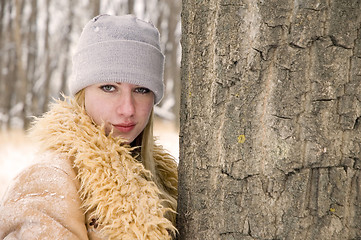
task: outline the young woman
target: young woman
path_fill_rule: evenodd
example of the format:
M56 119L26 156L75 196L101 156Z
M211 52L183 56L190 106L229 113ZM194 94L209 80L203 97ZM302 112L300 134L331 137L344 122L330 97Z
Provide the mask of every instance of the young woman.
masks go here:
M159 33L154 26L130 15L118 16L100 15L89 22L85 27L79 40L78 47L73 59L74 75L70 82L70 92L75 97L68 97L63 101L58 101L52 105L50 111L36 121L30 135L40 143L39 161L21 173L9 188L0 205L0 239L171 239L175 232L175 215L177 196L177 165L173 158L153 141L153 106L159 102L163 95L163 72L164 58L159 45Z

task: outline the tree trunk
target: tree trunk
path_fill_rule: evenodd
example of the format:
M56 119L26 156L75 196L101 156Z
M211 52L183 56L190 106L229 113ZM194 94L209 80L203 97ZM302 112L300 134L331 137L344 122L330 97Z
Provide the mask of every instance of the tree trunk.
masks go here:
M1 129L9 129L11 125L13 115L12 110L15 101L17 80L16 73L16 48L14 45L9 47L4 39L11 43L15 43L14 35L13 33L15 24L13 19L9 18L7 24L3 26L5 33L12 33L7 35L3 35L2 41L3 56L1 57L2 61L2 81L4 84L1 90L1 112ZM14 3L8 3L8 11L13 14L15 8Z
M234 1L224 0L196 1L184 0L182 18L182 79L179 182L179 211L178 225L180 233L180 239L361 239L361 174L361 125L361 83L361 42L358 30L360 23L360 2L355 0L337 0L296 1L284 0L256 1L252 0Z
M18 85L17 86L18 89L17 94L17 104L22 104L21 110L19 114L24 126L26 122L27 115L26 114L27 106L26 95L27 97L28 82L23 62L23 49L24 45L23 43L24 39L23 38L22 23L24 6L24 2L21 0L16 0L15 3L16 12L14 28L14 36L16 55L16 76ZM15 80L14 83L15 85Z
M4 111L6 110L6 104L5 93L7 80L6 76L7 74L5 66L6 66L6 62L4 60L5 53L4 48L6 35L4 29L6 30L7 26L4 23L6 17L4 13L4 8L5 10L6 5L5 1L0 1L0 51L2 51L2 57L0 57L0 70L1 68L0 75L0 130L6 129L5 128L8 120L7 121L8 116L8 112Z
M60 94L67 94L68 92L67 85L67 81L68 77L70 74L69 67L70 63L68 60L68 54L62 56L62 64L61 79ZM73 31L73 26L74 12L72 8L70 6L66 23L67 25L67 32L70 33ZM69 53L71 44L70 38L69 36L65 36L62 41L62 45L64 46L64 52ZM61 98L63 97L61 96L57 96ZM71 65L70 68L71 70Z
M32 115L36 113L37 109L33 108L38 102L38 97L35 93L34 89L34 85L36 84L38 74L37 73L37 60L38 38L37 34L38 32L37 25L36 23L38 16L37 0L31 0L31 13L28 20L28 24L27 29L28 29L27 48L27 56L26 71L27 81L29 86L26 93L30 96L27 100L27 112ZM28 129L32 120L28 115L24 122L24 129Z
M92 12L92 17L94 17L100 14L101 6L100 0L92 0L90 4L93 6L91 6Z
M172 0L168 0L167 4L169 8L169 14L166 21L168 25L167 30L168 30L167 37L167 41L165 45L164 52L166 57L164 79L166 79L165 86L167 91L166 91L162 105L163 108L165 103L166 105L168 99L171 99L173 103L171 106L176 120L177 118L176 125L179 129L179 124L180 100L180 87L181 89L180 80L179 55L178 53L179 49L179 36L177 32L179 25L180 19L181 3L177 1ZM169 93L172 97L168 97ZM169 87L171 84L172 88ZM172 89L170 91L167 89Z
M127 6L128 9L127 12L129 14L134 14L134 0L128 0L127 3L128 8Z
M51 57L50 40L50 33L49 29L50 21L50 6L51 0L46 0L46 17L45 24L44 43L45 57L44 74L45 76L43 88L44 93L43 97L42 108L42 112L46 112L48 109L49 102L50 96L50 86L51 78L53 70L53 66L52 61L56 61Z

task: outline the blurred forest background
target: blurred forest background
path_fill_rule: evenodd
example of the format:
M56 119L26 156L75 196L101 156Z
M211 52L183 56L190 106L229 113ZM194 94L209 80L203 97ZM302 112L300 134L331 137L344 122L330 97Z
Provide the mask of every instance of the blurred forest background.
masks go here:
M166 91L162 102L155 109L156 115L162 119L171 120L177 122L179 109L180 83L180 43L181 29L180 22L181 0L64 0L60 1L50 0L1 0L0 11L0 122L0 130L7 130L16 128L27 129L32 120L31 116L38 116L47 110L49 102L54 98L61 98L60 92L68 94L67 82L72 76L72 55L83 27L90 19L99 14L106 14L121 15L131 13L156 25L160 32L163 52L166 56L165 79Z

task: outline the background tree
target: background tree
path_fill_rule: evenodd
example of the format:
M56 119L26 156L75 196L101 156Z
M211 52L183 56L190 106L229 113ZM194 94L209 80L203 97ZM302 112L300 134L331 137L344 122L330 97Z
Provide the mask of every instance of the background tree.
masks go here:
M361 75L360 0L301 0L297 1L285 0L250 0L234 1L226 0L196 1L184 0L182 16L182 81L180 147L179 223L180 239L361 239L361 160L361 101Z
M71 60L73 52L83 27L91 18L101 13L115 14L120 15L130 13L151 22L158 27L161 33L162 49L166 56L167 62L165 70L165 80L166 90L164 100L160 105L156 106L155 113L159 116L166 119L175 120L178 114L180 93L179 83L180 51L179 43L180 35L180 10L181 4L180 0L66 0L62 1L44 0L17 0L13 1L7 0L2 0L0 4L0 131L12 128L28 128L32 116L38 116L48 109L48 105L52 98L60 98L60 92L68 93L67 82L71 75L72 64Z

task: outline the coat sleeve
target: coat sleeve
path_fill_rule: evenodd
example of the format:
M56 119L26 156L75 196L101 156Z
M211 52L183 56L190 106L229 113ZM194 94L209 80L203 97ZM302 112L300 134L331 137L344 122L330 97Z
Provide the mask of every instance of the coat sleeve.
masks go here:
M84 214L80 207L81 204L77 189L75 175L74 171L69 167L67 169L60 165L39 163L28 168L21 173L14 181L7 191L0 206L0 239L10 240L17 239L27 240L38 239L67 239L71 240L80 239L88 239Z

